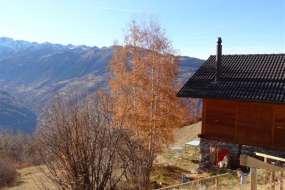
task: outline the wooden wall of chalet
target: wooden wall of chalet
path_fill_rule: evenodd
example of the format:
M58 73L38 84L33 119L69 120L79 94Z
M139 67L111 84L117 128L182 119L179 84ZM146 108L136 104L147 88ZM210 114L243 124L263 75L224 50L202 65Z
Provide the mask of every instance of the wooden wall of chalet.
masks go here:
M207 138L220 140L237 144L259 146L283 150L285 150L285 105L245 102L234 101L205 99L203 102L203 120L202 135Z

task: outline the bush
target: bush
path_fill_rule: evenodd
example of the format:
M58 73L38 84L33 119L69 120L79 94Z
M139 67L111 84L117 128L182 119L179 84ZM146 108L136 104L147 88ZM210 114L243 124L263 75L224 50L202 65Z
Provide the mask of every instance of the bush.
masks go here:
M17 174L15 166L9 161L5 159L1 159L0 162L0 187L13 185L16 182Z
M31 135L19 133L11 133L3 131L0 131L0 155L3 155L10 160L20 165L26 164L35 165L40 164L39 155L38 157L37 150L37 144L35 141L34 137Z

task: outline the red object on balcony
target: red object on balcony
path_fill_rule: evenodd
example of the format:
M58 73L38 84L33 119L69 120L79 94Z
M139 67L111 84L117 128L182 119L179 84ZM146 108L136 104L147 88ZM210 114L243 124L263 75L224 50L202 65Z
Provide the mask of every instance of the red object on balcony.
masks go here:
M217 161L216 164L218 165L219 162L223 161L226 156L229 156L230 153L228 149L222 149L218 151Z

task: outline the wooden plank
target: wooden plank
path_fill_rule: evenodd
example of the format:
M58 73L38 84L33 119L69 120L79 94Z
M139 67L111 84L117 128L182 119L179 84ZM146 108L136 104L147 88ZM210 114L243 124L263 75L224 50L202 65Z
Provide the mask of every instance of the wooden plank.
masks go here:
M206 99L208 100L204 100L205 109L204 110L204 115L202 115L206 118L203 118L204 123L202 132L205 136L209 136L217 138L224 139L225 141L234 140L235 134L235 108L235 103L231 101L215 100L210 100Z
M238 136L239 132L238 134L238 128L239 114L238 115L239 111L239 107L237 104L235 107L235 116L234 129L235 133L234 131L234 138L235 142L238 142Z
M275 116L274 121L274 147L278 147L282 149L284 149L285 145L285 140L284 142L285 134L285 105L275 105L274 108L274 112Z
M240 164L244 166L247 166L252 168L256 168L268 170L273 171L285 171L285 169L281 167L275 166L255 158L251 157L247 155L240 155Z
M274 146L275 144L275 127L276 123L275 125L276 117L275 119L276 115L276 112L273 106L272 111L272 127L271 125L272 131L271 146Z
M239 101L224 100L204 99L203 102L203 115L202 134L213 139L217 138L229 143L264 147L279 150L285 150L285 105L278 105L266 103L243 102Z
M204 134L205 134L206 125L206 121L207 115L206 116L207 106L207 100L205 99L203 99L203 106L202 110L203 108L202 113L202 126L201 133Z
M273 108L274 118L273 129L274 135L273 140L274 142L273 147L275 148L283 149L284 151L285 143L284 139L285 137L285 105L274 105Z
M274 108L274 112L276 116L275 117L275 127L277 128L281 128L285 129L285 106L283 105L275 105Z
M239 144L243 144L259 146L270 146L272 141L271 139L272 137L272 115L271 111L272 113L271 105L260 104L254 103L249 103L246 102L238 104L239 108L238 116L239 114L239 119L237 123L238 127L238 136Z
M255 152L255 155L268 159L268 158L274 160L285 162L285 159L283 158L278 157L266 154L257 152Z
M274 141L275 139L274 147L276 147L284 150L285 144L285 140L284 142L285 136L285 127L284 129L282 128L275 128L275 134Z

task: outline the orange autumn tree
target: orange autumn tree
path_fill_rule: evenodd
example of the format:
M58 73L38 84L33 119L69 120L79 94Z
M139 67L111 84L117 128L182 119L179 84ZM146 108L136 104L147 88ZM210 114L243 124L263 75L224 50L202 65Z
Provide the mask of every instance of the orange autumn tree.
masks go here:
M110 68L112 75L110 81L110 93L114 102L114 116L115 120L120 121L124 120L126 127L132 129L138 138L142 139L147 153L147 176L145 180L146 186L149 181L149 176L156 154L163 146L171 142L173 129L182 125L186 116L186 108L176 96L178 85L176 80L178 75L179 63L174 53L170 42L163 31L158 24L152 22L144 25L139 25L134 21L130 26L125 37L125 42L123 46L115 48Z

